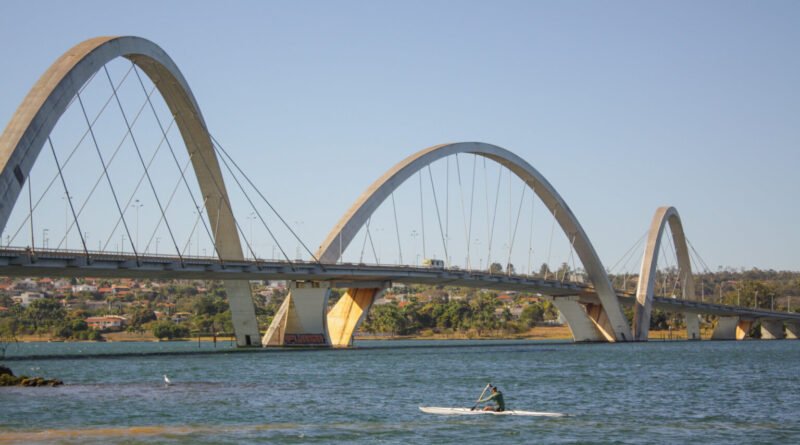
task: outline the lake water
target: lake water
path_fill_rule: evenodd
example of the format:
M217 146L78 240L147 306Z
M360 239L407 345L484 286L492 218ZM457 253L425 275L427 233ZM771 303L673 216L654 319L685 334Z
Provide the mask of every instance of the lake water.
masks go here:
M362 341L357 349L277 352L233 352L228 344L219 344L216 353L195 354L197 343L136 343L24 344L8 352L15 355L36 355L36 359L14 359L5 361L16 373L61 378L66 384L58 388L0 388L0 443L231 443L401 443L638 443L659 444L696 443L800 443L800 341L689 342L654 342L643 344L576 344L518 341ZM421 413L418 406L470 407L488 381L501 387L509 409L566 412L569 417L549 418L499 416L438 416ZM70 358L66 354L124 354L126 355ZM162 374L170 376L174 386L164 387ZM210 344L202 344L200 350L213 350ZM149 352L181 354L138 355Z

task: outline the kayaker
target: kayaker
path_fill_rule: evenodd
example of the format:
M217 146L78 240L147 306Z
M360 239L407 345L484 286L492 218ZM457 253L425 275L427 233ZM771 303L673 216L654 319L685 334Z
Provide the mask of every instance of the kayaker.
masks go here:
M484 399L480 399L477 403L481 403L494 402L488 405L483 408L484 411L492 411L501 412L505 410L505 406L502 392L497 389L499 388L495 386L491 387L491 394Z

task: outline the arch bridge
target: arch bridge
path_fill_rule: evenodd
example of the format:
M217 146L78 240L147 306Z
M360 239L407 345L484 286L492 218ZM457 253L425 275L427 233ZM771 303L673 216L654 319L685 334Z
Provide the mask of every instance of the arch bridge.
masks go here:
M573 212L551 184L530 163L504 148L476 141L433 146L409 156L376 180L341 218L309 261L290 260L284 251L284 260L258 258L253 250L252 221L265 219L257 210L249 214L251 235L248 241L225 183L231 179L243 190L249 179L212 137L189 85L171 58L156 44L138 37L97 37L76 45L55 61L29 92L0 137L0 230L6 231L16 208L28 206L21 228L30 223L30 245L12 247L8 241L0 250L0 276L112 277L222 280L228 297L238 346L328 345L347 346L374 301L393 283L445 285L531 292L553 301L567 322L576 341L647 341L652 307L686 313L689 338L699 338L698 313L720 316L715 338L741 338L749 323L760 321L767 336L782 338L784 323L789 336L796 339L800 315L696 302L689 258L679 216L674 208L659 208L653 220L635 297L615 288L588 237ZM539 198L560 228L586 271L589 283L520 274L486 270L354 263L342 263L342 255L377 210L400 186L438 160L469 154L493 161L512 173L532 195ZM89 140L100 161L100 179L111 198L107 212L120 215L110 237L122 231L118 252L90 248L80 224L84 205L77 206L67 183L68 164L73 155L58 154L51 139L62 116L77 103L89 128L80 141ZM114 99L127 129L123 141L137 150L132 164L142 166L143 175L124 206L111 177L113 156L103 155L102 131L88 115L83 92L90 80L107 75ZM157 191L158 175L152 173L153 161L165 140L179 172L176 188L185 184L196 214L191 236L206 230L212 255L188 255L179 245L168 217L174 196ZM73 218L64 231L64 248L47 246L46 227L37 247L30 174L44 149L48 147L58 172L50 183L62 183L66 219ZM138 117L122 104L120 88L113 83L106 64L118 59L127 59L139 80L163 138L148 162L134 134ZM668 223L674 238L683 287L682 299L655 296L656 265L661 238ZM141 184L149 185L161 215L156 228L174 243L175 254L157 254L160 237L156 237L156 254L141 246L139 238L139 199L133 200ZM288 280L291 291L263 337L256 318L249 280ZM164 126L139 73L147 77L166 105L172 122ZM182 168L167 133L174 124L188 158ZM348 289L329 311L328 298L332 287ZM633 327L623 313L623 306L634 307ZM66 248L69 237L79 238L80 250ZM129 208L135 208L136 223L131 225ZM274 210L261 191L254 191ZM443 232L444 251L449 246Z

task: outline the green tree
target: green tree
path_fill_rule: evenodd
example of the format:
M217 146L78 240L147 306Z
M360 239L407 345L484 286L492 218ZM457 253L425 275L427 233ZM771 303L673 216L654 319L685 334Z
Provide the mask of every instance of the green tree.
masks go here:
M50 328L63 321L66 316L66 312L62 305L54 299L48 298L45 298L32 301L24 311L22 315L24 322L32 327L35 333L41 328Z
M495 262L489 266L489 272L492 274L501 274L503 270L502 264Z

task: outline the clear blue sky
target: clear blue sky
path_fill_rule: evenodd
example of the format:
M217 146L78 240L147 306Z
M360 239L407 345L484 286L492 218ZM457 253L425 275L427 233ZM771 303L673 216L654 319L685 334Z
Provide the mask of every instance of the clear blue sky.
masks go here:
M800 211L798 207L800 140L800 3L793 1L562 2L550 1L409 1L385 2L363 1L180 1L6 1L0 2L0 93L0 124L4 127L35 80L66 48L97 35L138 35L156 42L170 54L187 78L213 133L249 171L288 219L300 221L303 238L314 248L349 205L377 176L412 152L443 142L482 141L502 146L522 156L547 177L573 209L607 267L644 233L657 206L673 205L680 211L687 235L709 265L800 270Z

